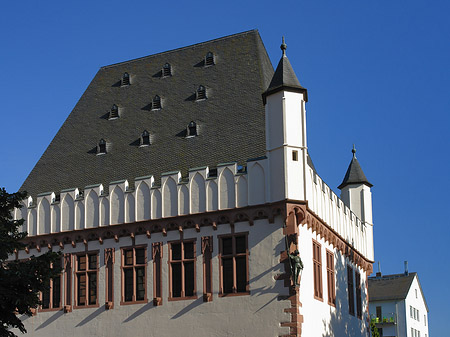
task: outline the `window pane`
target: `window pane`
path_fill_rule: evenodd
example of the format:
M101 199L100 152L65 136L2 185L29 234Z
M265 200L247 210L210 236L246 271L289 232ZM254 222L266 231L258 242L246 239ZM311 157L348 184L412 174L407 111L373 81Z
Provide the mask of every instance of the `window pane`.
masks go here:
M124 295L125 301L132 301L133 289L133 269L129 268L125 269L124 270L124 281L125 279L124 290L125 294Z
M188 243L184 243L184 258L187 259L193 259L194 257L194 242L186 242Z
M97 254L92 254L90 255L89 256L89 268L90 270L94 270L97 269Z
M44 309L48 309L50 306L50 292L49 283L47 283L46 287L48 287L47 289L43 291L42 296L42 308Z
M59 276L53 279L53 295L52 302L53 308L58 308L60 307L61 295L61 277Z
M133 265L133 251L131 250L126 250L124 253L125 257L124 255L124 261L125 265Z
M181 297L181 283L182 279L181 268L181 263L173 263L171 264L172 270L172 297Z
M227 259L222 259L223 273L223 293L232 293L233 283L233 261L232 257Z
M247 271L246 258L247 257L244 256L240 257L236 257L236 280L237 292L244 292L246 291L247 281Z
M136 253L136 264L145 264L145 248L135 249Z
M82 274L77 275L78 287L77 291L78 293L78 305L86 305L86 276L84 273Z
M185 264L184 262L185 272L185 296L194 296L194 286L195 282L194 267L194 263L192 262L186 262Z
M86 256L82 255L84 256L78 256L78 269L79 271L83 271L86 270Z
M246 237L244 236L239 236L235 238L236 240L236 253L246 253Z
M232 238L230 237L228 238L222 238L222 254L224 255L228 255L233 253L232 248Z
M136 300L144 300L145 296L145 268L143 267L138 267L140 268L136 268L136 292L137 292L136 296Z
M181 243L173 243L171 244L172 256L172 260L181 260Z
M90 273L88 274L89 282L89 304L91 305L95 305L97 301L97 274L95 273Z

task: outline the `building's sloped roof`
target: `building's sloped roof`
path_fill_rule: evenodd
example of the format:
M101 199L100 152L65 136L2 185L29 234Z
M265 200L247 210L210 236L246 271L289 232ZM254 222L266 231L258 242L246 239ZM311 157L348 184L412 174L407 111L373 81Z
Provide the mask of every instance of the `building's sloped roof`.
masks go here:
M370 187L374 186L367 180L367 179L355 155L356 151L355 149L352 150L353 154L353 157L348 168L344 178L342 182L337 188L341 189L348 185L353 184L364 184Z
M39 193L102 183L107 186L110 182L122 179L132 180L136 177L154 174L157 183L162 172L179 170L186 175L189 168L234 161L242 164L248 159L265 155L265 114L261 96L268 86L273 74L273 68L258 32L254 30L202 43L101 68L84 93L20 189L27 190L32 197ZM191 120L198 124L198 137L184 138L186 128ZM152 144L146 147L139 147L139 138L144 130L149 131ZM101 138L107 142L107 155L96 155L96 146ZM108 112L114 103L119 107L120 119L108 120ZM206 88L207 100L196 101L195 93L200 84ZM162 110L151 110L150 105L156 94L161 97ZM161 78L161 69L166 62L172 66L172 76ZM122 87L119 82L125 72L130 73L131 85ZM205 66L205 54L213 52L215 65Z

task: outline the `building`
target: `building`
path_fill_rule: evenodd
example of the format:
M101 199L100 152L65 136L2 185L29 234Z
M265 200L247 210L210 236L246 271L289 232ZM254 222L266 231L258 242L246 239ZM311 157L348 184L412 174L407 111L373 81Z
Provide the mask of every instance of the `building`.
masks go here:
M23 208L16 211L16 218L26 219L27 248L15 254L18 260L50 250L63 252L64 274L51 282L49 292L42 294L43 303L34 316L25 319L26 328L33 336L66 335L96 335L173 336L180 333L199 336L368 336L368 317L367 278L372 273L373 249L373 228L370 184L364 175L353 150L353 158L340 188L341 198L320 178L308 153L306 115L307 89L302 87L286 55L286 43L281 44L282 56L274 71L258 32L254 30L101 68L23 185L30 195ZM299 250L305 268L297 279L291 277L291 261L287 254Z
M375 277L369 277L369 310L372 322L375 322L381 336L387 337L391 336L418 337L428 337L428 308L419 280L417 273L413 272L410 274L406 268L404 274L383 275L379 271Z

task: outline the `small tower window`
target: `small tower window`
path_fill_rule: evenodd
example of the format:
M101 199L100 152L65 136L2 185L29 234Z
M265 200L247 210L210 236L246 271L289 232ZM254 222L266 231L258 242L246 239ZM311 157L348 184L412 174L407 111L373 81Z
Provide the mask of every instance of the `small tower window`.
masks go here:
M212 52L208 52L206 55L205 60L205 66L211 66L215 64L214 55Z
M105 153L107 153L106 148L106 142L102 137L99 142L97 148L97 155L107 154Z
M150 144L150 136L147 130L144 130L141 136L140 142L140 146L149 146Z
M116 104L112 104L114 105L112 106L109 114L109 118L110 120L115 119L117 119L119 116L119 110L117 105Z
M123 75L122 80L122 86L126 86L130 85L130 77L128 73L126 71Z
M158 110L162 108L161 102L161 98L157 95L153 98L152 103L152 110Z
M202 100L207 98L206 93L206 88L202 85L200 85L197 90L196 95L196 99L198 100Z
M188 124L187 129L186 139L187 138L189 138L197 136L197 126L196 122L192 121Z
M168 77L172 75L171 69L171 65L169 63L165 63L167 64L164 64L162 71L162 77Z

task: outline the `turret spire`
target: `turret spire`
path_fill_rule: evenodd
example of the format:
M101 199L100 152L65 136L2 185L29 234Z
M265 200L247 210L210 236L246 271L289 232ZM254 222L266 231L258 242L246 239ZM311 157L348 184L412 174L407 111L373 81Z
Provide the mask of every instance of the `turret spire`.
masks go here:
M337 187L342 190L345 186L352 184L364 184L370 187L374 186L369 182L364 174L360 165L356 157L356 149L354 143L353 145L352 152L353 156L342 183Z
M286 54L287 45L286 45L284 36L282 36L282 43L280 47L282 51L282 55L285 56Z

